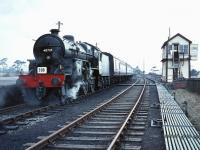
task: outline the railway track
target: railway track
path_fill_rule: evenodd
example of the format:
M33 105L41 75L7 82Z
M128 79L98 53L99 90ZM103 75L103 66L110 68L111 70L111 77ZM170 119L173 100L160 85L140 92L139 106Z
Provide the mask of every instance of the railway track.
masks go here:
M0 114L1 114L11 111L18 109L25 106L27 104L19 104L17 105L3 108L0 109Z
M141 132L144 128L145 122L144 122L147 118L147 114L148 104L144 102L142 104L142 97L144 93L146 86L146 80L143 86L135 86L133 84L117 95L89 112L88 112L81 116L77 119L72 122L68 123L60 129L56 131L50 131L50 135L46 137L37 137L42 140L36 143L28 143L23 146L31 146L27 148L27 150L50 149L113 149L120 147L126 149L131 149L131 146L138 150L142 146L134 146L129 144L132 142L141 142L141 138L138 138L138 136L142 136L145 132Z
M20 126L24 126L29 124L32 122L43 119L47 118L47 117L59 112L65 110L66 108L71 106L71 104L78 103L83 99L88 96L94 94L94 93L88 93L87 95L83 95L77 98L76 101L71 101L68 104L61 106L58 104L50 105L42 107L34 108L30 108L31 109L30 111L28 106L27 105L27 109L25 109L29 111L21 112L19 114L11 115L7 115L6 112L15 111L23 107L26 107L26 104L23 104L10 107L4 109L0 109L0 114L6 114L4 118L4 116L1 117L0 122L0 135L6 134L8 131L17 130ZM96 93L101 92L101 91L107 89L105 88L94 92ZM16 111L15 113L17 113Z
M9 131L11 130L15 130L22 126L29 124L30 122L38 120L38 117L45 117L53 114L54 113L61 111L65 109L63 105L63 107L61 107L57 105L51 105L47 106L31 110L24 113L21 113L17 115L12 116L2 120L0 120L0 135L5 134Z
M16 111L21 108L23 107L27 107L30 106L24 103L22 104L20 104L16 105L3 108L4 107L0 108L0 114L4 114L9 112ZM87 96L91 95L94 93L89 93L86 95L82 95L76 99L76 103L77 102L82 99L86 97ZM100 90L104 90L106 88L96 91L96 93L102 91ZM73 103L75 102L71 100L67 103L70 104L68 103ZM53 105L48 105L50 106L46 106L48 107L52 107ZM54 105L55 106L58 106L56 105L58 104ZM42 106L41 109L43 109Z

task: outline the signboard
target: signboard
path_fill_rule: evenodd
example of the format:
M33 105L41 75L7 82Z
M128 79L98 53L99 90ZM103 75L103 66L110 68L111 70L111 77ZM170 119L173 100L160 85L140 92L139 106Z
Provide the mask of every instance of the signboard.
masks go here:
M191 44L190 49L191 60L198 60L198 44Z
M40 74L46 74L47 72L47 67L37 67L37 73Z

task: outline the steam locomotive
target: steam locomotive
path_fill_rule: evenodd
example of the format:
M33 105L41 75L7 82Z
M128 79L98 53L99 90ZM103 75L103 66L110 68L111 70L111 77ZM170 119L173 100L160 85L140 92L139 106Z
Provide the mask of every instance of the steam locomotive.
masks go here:
M89 92L93 92L99 88L103 88L112 84L129 79L133 74L133 69L131 66L117 58L115 58L112 54L101 51L98 47L93 45L86 42L75 42L74 37L70 35L66 35L61 38L59 35L59 29L51 29L49 34L45 34L39 37L36 41L34 45L33 52L35 59L33 60L29 60L29 73L26 75L20 75L18 81L22 87L26 90L32 91L39 101L45 101L47 96L52 93L56 94L59 98L61 103L63 104L70 98L76 98L76 93L81 94L86 94ZM72 94L74 89L76 89L75 95Z

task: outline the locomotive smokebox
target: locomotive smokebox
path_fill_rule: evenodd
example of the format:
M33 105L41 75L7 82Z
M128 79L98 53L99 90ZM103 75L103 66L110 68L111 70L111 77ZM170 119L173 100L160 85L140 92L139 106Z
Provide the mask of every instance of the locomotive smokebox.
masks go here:
M46 34L42 36L37 39L34 45L33 51L37 64L42 64L47 63L52 64L52 63L56 64L64 57L65 53L65 48L64 44L62 40L58 35L59 30L57 29L53 29L51 30L52 34Z

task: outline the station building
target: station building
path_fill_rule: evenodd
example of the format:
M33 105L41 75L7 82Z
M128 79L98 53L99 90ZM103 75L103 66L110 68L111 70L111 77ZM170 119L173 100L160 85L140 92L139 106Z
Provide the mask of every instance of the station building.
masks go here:
M178 80L187 79L191 77L191 71L190 73L191 67L191 60L197 60L198 45L196 44L192 44L192 41L185 37L179 33L176 34L163 43L162 48L161 46L162 52L162 61L161 59L162 65L162 81L167 82L172 82Z

